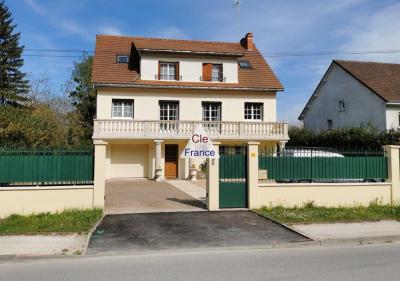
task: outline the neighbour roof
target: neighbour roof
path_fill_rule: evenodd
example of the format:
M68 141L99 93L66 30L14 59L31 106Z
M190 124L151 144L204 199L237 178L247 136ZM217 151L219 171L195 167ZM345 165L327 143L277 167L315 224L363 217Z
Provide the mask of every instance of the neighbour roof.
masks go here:
M344 69L372 91L383 99L388 102L400 102L400 64L370 62L354 61L334 60L334 62Z
M387 63L373 62L357 61L333 60L326 73L328 73L329 70L334 64L339 66L382 99L387 102L400 102L400 64ZM298 120L302 120L307 109L309 108L318 89L321 84L321 81L310 98L300 115Z
M275 75L258 50L248 51L239 43L216 42L184 40L161 39L123 36L97 35L92 75L92 82L96 85L112 85L124 87L136 87L189 88L240 89L269 90L283 90L283 86ZM240 56L240 60L248 60L252 65L252 69L242 69L238 67L238 83L220 83L196 82L169 81L149 80L141 80L139 70L131 64L124 64L116 63L116 55L120 54L130 55L133 62L132 56L137 56L136 50L156 51L165 50L183 51L197 55L200 53L217 53L214 55L231 55L235 57Z

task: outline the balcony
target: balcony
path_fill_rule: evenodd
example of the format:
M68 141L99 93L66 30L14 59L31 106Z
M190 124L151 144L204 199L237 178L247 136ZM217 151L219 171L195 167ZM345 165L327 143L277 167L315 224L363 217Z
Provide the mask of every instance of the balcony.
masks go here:
M288 140L288 127L287 123L269 122L220 122L194 121L147 121L125 120L110 119L106 120L94 120L94 130L93 139L167 139L171 138L176 139L188 139L193 133L197 126L201 124L210 138L214 140Z

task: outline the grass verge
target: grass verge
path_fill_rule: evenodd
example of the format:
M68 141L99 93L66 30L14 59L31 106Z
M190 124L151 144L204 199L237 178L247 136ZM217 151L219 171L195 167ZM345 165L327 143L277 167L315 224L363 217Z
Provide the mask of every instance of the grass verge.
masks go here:
M276 207L264 207L258 210L257 211L278 221L289 224L304 223L322 223L345 222L360 222L386 220L400 220L400 205L395 206L387 205L383 205L376 203L372 203L368 206L342 207L319 207L309 202L302 207L285 208L280 206Z
M4 219L0 219L0 235L11 234L32 234L55 233L83 233L89 231L92 226L102 217L102 209L70 209L62 212L52 213L42 213L25 216L13 214Z

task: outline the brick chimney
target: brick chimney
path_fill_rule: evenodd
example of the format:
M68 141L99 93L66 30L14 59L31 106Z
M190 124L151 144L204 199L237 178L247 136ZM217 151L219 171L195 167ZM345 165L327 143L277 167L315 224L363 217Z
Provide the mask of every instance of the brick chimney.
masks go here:
M241 45L249 51L253 51L254 49L253 36L254 35L250 32L246 34L245 37L240 40Z

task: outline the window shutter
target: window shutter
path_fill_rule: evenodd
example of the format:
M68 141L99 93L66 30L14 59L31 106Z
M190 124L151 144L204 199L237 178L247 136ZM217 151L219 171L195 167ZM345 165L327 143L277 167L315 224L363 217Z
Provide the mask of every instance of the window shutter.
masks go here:
M212 64L210 63L204 63L203 66L202 81L211 81L212 71Z
M161 78L161 63L159 60L158 65L158 80L162 79Z
M179 81L180 80L179 77L180 77L179 74L179 62L176 62L176 72L175 70L176 74L175 72L176 77L176 81L177 79Z

